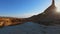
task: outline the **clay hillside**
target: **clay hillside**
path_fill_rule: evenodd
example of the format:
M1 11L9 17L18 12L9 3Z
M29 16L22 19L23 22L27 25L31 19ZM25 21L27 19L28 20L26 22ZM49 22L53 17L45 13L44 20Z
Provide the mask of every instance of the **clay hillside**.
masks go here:
M56 9L55 2L56 1L52 0L52 4L42 13L37 15L31 16L33 17L28 18L29 20L35 23L37 23L45 25L54 25L59 24L60 26L60 14L56 13L57 12Z

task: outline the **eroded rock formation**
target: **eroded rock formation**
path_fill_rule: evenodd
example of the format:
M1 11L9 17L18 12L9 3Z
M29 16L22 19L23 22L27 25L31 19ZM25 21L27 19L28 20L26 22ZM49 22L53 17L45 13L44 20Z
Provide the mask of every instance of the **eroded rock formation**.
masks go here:
M27 22L32 22L41 24L46 25L51 25L60 24L60 14L57 14L56 11L55 1L53 0L52 1L52 3L43 13L36 15L33 16L28 18L13 18L9 17L11 18L7 17L4 17L0 18L0 26L8 26L20 24Z
M47 25L51 25L60 24L60 14L56 13L57 12L56 9L55 2L56 1L52 0L52 4L42 13L37 15L35 15L29 18L31 21L37 23Z

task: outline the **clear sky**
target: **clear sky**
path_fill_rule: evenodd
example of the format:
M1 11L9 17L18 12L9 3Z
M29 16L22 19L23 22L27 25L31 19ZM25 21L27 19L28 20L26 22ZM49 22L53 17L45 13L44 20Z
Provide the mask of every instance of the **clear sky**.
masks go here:
M29 17L33 15L36 15L44 11L47 7L51 5L51 0L0 0L0 16L4 16L17 17L21 17L19 18L24 17Z

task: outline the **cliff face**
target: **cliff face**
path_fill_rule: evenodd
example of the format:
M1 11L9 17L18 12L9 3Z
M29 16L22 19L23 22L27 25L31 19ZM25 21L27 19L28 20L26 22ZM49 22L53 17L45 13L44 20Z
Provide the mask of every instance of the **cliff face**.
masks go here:
M33 16L29 18L32 22L34 22L47 25L52 24L59 24L60 22L60 14L57 14L56 11L56 7L54 1L55 0L52 0L52 2L51 6L48 7L43 13Z

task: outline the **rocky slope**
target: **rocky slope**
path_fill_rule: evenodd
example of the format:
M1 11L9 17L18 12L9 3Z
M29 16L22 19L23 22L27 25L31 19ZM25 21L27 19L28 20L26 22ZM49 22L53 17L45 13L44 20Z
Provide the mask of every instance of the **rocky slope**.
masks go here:
M42 13L37 15L35 15L29 18L28 19L33 22L45 25L51 25L60 24L60 14L57 13L56 9L57 9L55 5L55 1L53 0L52 0L52 4Z

